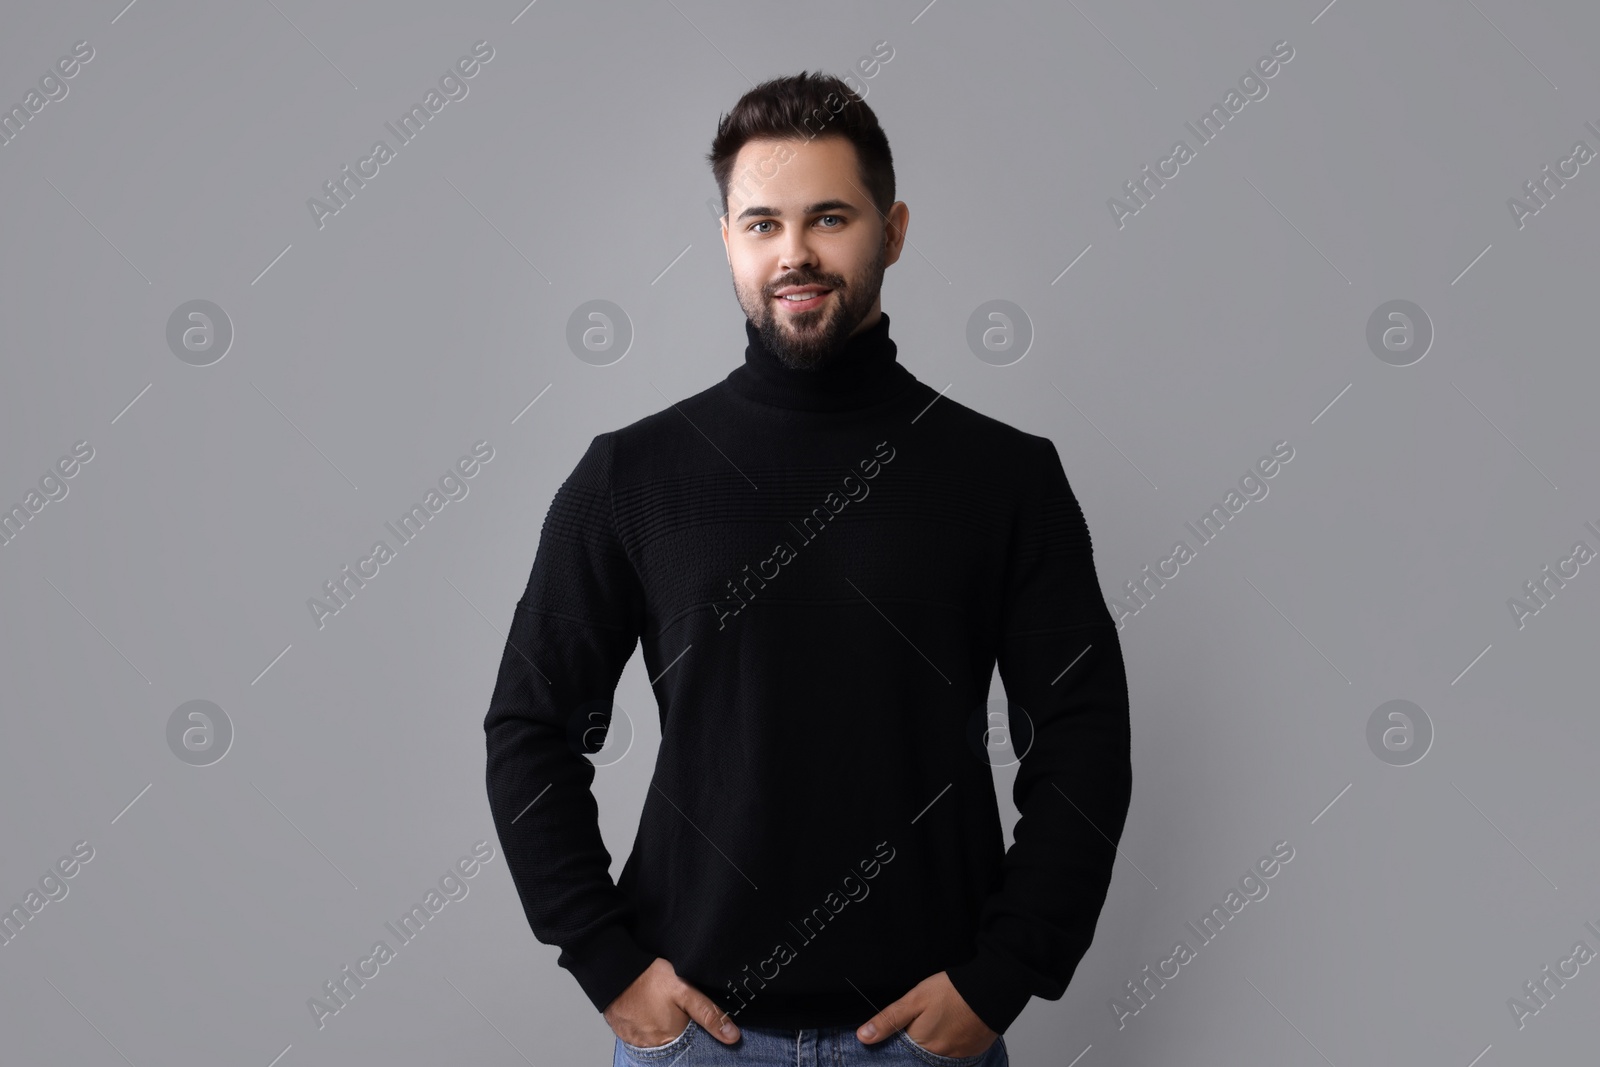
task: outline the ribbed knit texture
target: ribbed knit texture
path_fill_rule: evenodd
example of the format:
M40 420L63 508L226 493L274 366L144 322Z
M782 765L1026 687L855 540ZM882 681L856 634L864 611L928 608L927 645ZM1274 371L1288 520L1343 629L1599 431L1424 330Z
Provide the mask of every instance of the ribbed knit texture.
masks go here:
M780 365L748 321L745 361L714 386L624 428L596 435L549 505L526 589L516 607L485 722L488 801L531 928L601 1011L659 956L746 1026L855 1026L941 969L988 1027L1004 1033L1032 997L1059 1000L1093 937L1131 798L1128 696L1118 636L1095 577L1089 533L1053 442L982 415L919 382L901 363L884 314L818 371ZM633 848L614 884L591 790L618 677L638 644L658 703L661 740ZM1014 844L1005 849L985 731L1007 731L1016 757ZM1008 700L987 708L996 663ZM640 774L640 752L601 773Z

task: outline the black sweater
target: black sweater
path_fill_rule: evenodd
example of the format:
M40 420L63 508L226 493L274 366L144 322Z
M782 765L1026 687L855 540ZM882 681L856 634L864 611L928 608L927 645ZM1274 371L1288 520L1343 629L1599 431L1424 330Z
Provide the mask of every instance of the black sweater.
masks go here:
M485 722L488 802L530 927L601 1011L659 955L745 1026L855 1026L941 969L988 1027L1004 1033L1032 996L1058 1000L1092 940L1130 801L1128 693L1117 633L1095 578L1089 534L1054 445L941 396L902 366L884 314L820 371L791 370L773 358L748 320L745 362L712 387L593 441L548 508L526 590L516 607ZM659 708L661 740L635 841L615 884L591 789L619 675L639 642ZM991 766L1016 760L1014 845L1005 850ZM1009 703L988 704L996 662ZM607 773L641 773L625 758Z

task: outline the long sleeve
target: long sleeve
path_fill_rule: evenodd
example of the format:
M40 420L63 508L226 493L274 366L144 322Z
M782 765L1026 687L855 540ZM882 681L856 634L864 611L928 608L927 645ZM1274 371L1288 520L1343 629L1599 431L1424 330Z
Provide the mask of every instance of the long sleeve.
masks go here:
M981 908L975 956L946 971L958 993L991 1030L1004 1033L1033 996L1059 1000L1091 942L1110 881L1131 798L1130 726L1127 683L1117 633L1095 576L1089 532L1052 441L1037 437L1039 477L1016 522L1006 583L998 666L1008 701L1013 742L1021 759L1012 794L1020 815L1003 862L1003 881Z
M548 508L525 593L516 607L485 721L487 793L505 858L535 938L561 948L558 963L569 970L600 1012L654 961L654 955L640 946L629 931L630 906L609 875L611 858L603 842L591 786L596 770L584 753L598 751L609 726L612 694L641 632L645 601L639 579L616 534L611 501L612 435L597 435Z

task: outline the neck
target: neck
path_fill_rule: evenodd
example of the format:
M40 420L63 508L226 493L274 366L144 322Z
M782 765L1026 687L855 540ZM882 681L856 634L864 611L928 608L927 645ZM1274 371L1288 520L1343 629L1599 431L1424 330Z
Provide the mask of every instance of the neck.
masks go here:
M885 312L871 313L851 335L815 369L797 369L786 366L764 344L754 323L745 319L747 342L744 363L729 374L727 383L744 397L775 407L812 411L843 410L864 407L892 398L917 380L897 360L897 346L889 336L890 318Z

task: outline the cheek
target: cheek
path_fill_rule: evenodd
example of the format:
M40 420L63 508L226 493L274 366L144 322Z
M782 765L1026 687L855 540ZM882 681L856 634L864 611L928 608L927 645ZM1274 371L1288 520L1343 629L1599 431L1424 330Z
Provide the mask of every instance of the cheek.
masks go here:
M735 288L746 303L755 303L764 299L763 288L768 276L754 270L748 262L742 262L736 257L732 264L732 271Z
M772 257L761 253L735 247L730 252L730 261L731 269L740 286L758 292L766 282L777 274L777 263Z
M850 271L837 270L856 282L871 280L875 276L879 263L885 252L880 237L875 235L854 243L849 253Z

